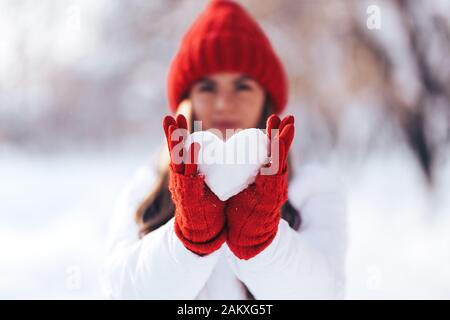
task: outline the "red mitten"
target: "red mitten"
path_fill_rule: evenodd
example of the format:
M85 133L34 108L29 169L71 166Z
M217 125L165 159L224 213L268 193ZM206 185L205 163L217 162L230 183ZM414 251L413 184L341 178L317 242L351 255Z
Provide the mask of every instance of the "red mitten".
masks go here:
M175 207L174 231L178 237L189 250L200 255L206 255L218 249L226 241L225 220L224 209L225 205L209 188L204 182L204 177L197 174L197 166L196 162L200 148L200 145L196 143L191 144L188 151L178 143L183 143L188 133L187 128L187 122L184 116L178 115L176 120L171 116L166 116L163 121L163 125L170 154L170 165L169 188ZM182 141L176 141L177 135Z
M266 248L274 239L278 229L278 225L281 217L281 208L288 198L288 182L287 155L294 136L294 116L289 116L280 121L278 116L272 115L267 122L267 134L270 148L274 153L270 154L271 161L271 165L278 169L275 174L269 175L258 174L254 183L238 194L229 199L227 204L226 211L228 230L227 243L230 249L238 258L247 260L255 256ZM272 130L278 129L274 136Z

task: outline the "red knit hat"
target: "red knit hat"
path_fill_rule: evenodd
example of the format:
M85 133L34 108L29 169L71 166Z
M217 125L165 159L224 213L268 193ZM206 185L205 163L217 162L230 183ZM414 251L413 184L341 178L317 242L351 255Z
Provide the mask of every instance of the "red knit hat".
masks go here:
M212 0L205 10L197 19L184 36L178 52L172 61L168 75L168 96L170 109L175 112L180 102L184 99L190 88L194 83L205 75L220 72L237 72L245 74L257 81L269 94L274 104L274 113L281 113L287 102L287 84L285 72L267 37L254 19L238 4L229 0Z

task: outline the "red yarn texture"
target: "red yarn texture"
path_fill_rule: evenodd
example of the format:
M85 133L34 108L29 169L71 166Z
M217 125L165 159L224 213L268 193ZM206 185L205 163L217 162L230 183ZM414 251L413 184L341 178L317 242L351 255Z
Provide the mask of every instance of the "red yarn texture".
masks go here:
M200 255L206 255L218 249L225 242L226 237L224 207L225 203L220 200L206 185L202 176L187 176L171 171L170 174L169 187L175 207L175 219L174 230L176 234L188 249Z
M287 169L282 175L258 175L254 183L242 192L233 197L228 200L226 211L228 226L227 244L236 257L247 260L255 256L265 249L275 238L281 216L281 208L288 198L288 173Z

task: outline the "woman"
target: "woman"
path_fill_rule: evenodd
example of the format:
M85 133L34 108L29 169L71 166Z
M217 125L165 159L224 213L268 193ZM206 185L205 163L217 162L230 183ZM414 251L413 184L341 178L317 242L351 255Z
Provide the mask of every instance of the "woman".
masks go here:
M167 159L140 170L135 180L123 193L113 220L105 277L108 294L114 298L184 299L271 299L342 298L344 293L344 274L346 239L345 205L339 185L331 175L313 165L293 169L287 156L294 134L294 120L292 116L281 119L277 116L284 110L287 100L287 88L285 72L263 31L241 6L231 1L213 0L184 36L178 52L172 62L168 78L169 105L172 111L178 113L177 117L168 116L162 121L167 140L165 149L172 150L177 143L172 136L176 129L187 129L192 132L193 120L202 121L202 131L214 128L225 134L225 129L254 128L265 129L269 142L277 141L278 170L272 175L257 174L255 182L244 190L225 201L221 201L208 187L195 162L174 163L173 154ZM198 149L193 146L184 146L184 155L194 157ZM278 133L271 136L271 129L279 129Z

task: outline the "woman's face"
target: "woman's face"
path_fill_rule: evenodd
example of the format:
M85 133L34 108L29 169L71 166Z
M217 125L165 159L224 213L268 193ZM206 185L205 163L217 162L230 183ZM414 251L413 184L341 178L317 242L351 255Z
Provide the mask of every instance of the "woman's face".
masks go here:
M190 92L190 96L195 120L202 121L202 130L207 130L213 128L220 130L225 138L226 129L243 129L255 127L257 126L261 116L265 99L265 92L261 86L254 80L242 74L236 73L216 73L203 78L194 84Z

